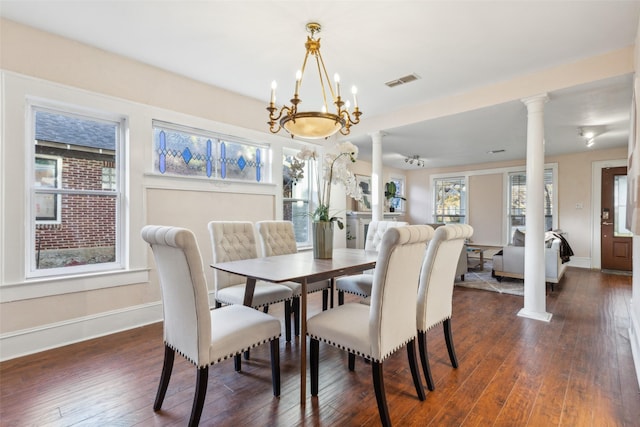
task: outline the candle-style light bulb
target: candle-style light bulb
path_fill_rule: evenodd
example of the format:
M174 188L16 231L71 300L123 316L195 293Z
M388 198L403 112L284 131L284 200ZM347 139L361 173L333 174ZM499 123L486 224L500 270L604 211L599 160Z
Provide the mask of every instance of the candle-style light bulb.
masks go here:
M338 73L335 73L334 76L334 80L336 84L337 96L340 97L340 77Z
M296 73L296 81L294 97L297 98L299 93L299 89L301 81L302 75L302 71L300 70L299 69Z
M352 92L354 104L354 108L358 109L357 96L357 88L356 86L352 86L351 92Z
M277 87L277 83L274 79L271 84L271 101L270 99L271 104L275 104L275 91Z

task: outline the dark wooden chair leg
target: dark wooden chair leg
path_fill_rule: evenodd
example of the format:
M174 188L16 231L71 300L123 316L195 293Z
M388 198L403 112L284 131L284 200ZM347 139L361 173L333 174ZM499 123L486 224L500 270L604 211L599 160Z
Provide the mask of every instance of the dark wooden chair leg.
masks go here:
M355 354L349 352L348 355L348 367L349 371L354 371L355 369Z
M319 382L319 341L315 339L311 338L310 341L309 351L310 353L310 378L311 392L312 396L317 396L319 387L318 380Z
M386 398L383 375L383 364L380 362L372 361L372 375L377 404L381 423L384 427L390 427L391 423Z
M175 350L171 349L168 345L165 345L165 349L163 366L159 385L153 408L155 412L156 411L160 410L167 390L171 375L175 357Z
M322 310L325 311L328 309L329 300L329 296L328 289L323 289L322 292Z
M241 356L240 354L236 354L234 357L234 368L236 372L240 372L241 370L241 364L242 364L241 360Z
M193 403L190 419L188 424L190 427L194 427L198 426L204 404L207 389L208 377L208 367L204 367L197 370L196 390Z
M285 335L286 342L290 342L291 340L291 321L290 323L291 315L291 301L287 299L284 303Z
M271 363L272 373L273 393L277 398L280 394L281 389L280 372L279 344L279 338L271 339L270 346Z
M434 391L435 387L430 370L426 342L426 332L422 331L418 331L418 344L420 355L421 362L425 378L427 382L427 386L430 391Z
M424 401L426 397L425 395L423 386L420 378L416 356L415 345L416 341L415 338L407 344L407 351L410 368L414 384L418 397L420 401Z
M338 291L338 305L343 305L344 303L344 291Z
M295 336L299 336L300 334L300 297L294 297L292 306L294 321L294 330Z
M443 324L445 339L451 363L454 368L458 368L458 362L455 351L453 341L451 325L451 319L446 319Z

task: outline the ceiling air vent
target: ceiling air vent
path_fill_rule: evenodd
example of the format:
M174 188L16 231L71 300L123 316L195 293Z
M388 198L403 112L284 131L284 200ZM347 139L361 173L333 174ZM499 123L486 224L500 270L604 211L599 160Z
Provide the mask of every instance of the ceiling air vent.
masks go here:
M420 78L419 76L414 73L413 73L400 78L389 81L384 84L388 86L389 87L394 87L408 83L409 83L416 80Z

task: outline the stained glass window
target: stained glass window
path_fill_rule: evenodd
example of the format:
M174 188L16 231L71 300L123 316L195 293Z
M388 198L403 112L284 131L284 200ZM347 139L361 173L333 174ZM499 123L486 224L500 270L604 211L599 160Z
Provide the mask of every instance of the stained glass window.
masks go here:
M265 182L264 174L268 148L266 144L252 143L206 131L158 122L154 122L154 171L163 175L172 175L256 182Z

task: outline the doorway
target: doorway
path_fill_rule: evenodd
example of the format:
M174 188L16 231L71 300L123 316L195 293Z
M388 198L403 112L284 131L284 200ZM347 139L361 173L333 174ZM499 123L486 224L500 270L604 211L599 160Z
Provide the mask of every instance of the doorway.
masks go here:
M601 269L606 270L632 271L632 233L625 228L626 218L627 184L627 167L608 167L601 170L601 201L600 224L601 256Z

